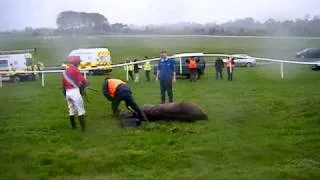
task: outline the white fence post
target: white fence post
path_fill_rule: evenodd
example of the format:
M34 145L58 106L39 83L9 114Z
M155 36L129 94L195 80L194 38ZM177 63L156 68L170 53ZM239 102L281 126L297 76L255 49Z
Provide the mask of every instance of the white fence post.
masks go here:
M179 58L180 64L180 74L182 74L182 57Z
M281 79L284 79L284 72L283 61L281 64Z
M126 81L129 81L129 67L130 66L126 65Z
M87 79L86 71L84 71L84 78Z
M45 82L44 77L45 79L44 73L43 71L41 75L42 79L41 77L42 83L42 87L46 86L45 85Z
M0 87L4 86L2 84L2 75L0 73Z

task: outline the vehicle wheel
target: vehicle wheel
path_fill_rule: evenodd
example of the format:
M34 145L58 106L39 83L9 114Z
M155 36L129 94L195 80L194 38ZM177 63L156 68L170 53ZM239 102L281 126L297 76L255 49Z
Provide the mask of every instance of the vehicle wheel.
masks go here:
M253 67L251 63L247 63L246 66L249 67Z
M301 55L300 58L304 59L306 57L303 55Z
M33 74L29 76L28 79L30 81L35 81L36 80L36 76Z
M93 71L89 71L88 74L88 75L92 75L90 76L94 75Z
M13 77L12 78L12 82L17 83L21 81L20 77L19 76L15 76Z

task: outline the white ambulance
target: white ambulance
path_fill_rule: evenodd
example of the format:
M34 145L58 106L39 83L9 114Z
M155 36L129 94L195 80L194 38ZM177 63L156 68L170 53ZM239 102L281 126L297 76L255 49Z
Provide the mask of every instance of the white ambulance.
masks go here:
M0 51L0 71L1 77L3 81L13 81L11 82L28 81L28 80L32 81L36 80L36 73L26 73L26 71L33 71L37 70L36 67L37 67L32 57L32 53L35 50L31 49L26 49L28 50L22 50L4 51Z
M112 68L110 67L112 64L110 51L106 48L90 48L86 49L79 49L73 50L70 52L68 56L79 56L81 61L81 63L79 67L80 70L87 70L88 68L89 72L89 73L96 74L103 74L108 73L112 71ZM89 70L92 68L98 68L95 70ZM63 66L66 67L66 65Z

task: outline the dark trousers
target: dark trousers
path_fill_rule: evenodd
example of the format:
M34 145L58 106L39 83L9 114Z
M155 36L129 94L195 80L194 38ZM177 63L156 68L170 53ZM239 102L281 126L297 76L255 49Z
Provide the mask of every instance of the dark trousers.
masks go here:
M143 113L134 100L134 99L131 92L129 91L120 91L119 93L118 91L112 102L112 109L114 114L118 114L119 112L118 108L120 104L121 101L125 101L126 107L132 109L139 117L139 119L144 120L144 116Z
M161 104L164 104L165 102L166 97L165 96L166 91L167 93L169 98L169 102L172 103L173 101L172 83L172 80L170 79L166 80L160 80L160 84L161 98Z
M128 71L128 73L132 81L134 80L133 73L133 71Z
M147 81L150 81L150 71L145 71L145 74Z
M232 67L231 70L228 66L227 71L228 77L228 81L232 81L233 79L233 75L234 71L233 73L234 69ZM231 73L231 71L232 71L232 72Z
M189 69L190 74L189 75L190 81L195 81L197 77L197 69L195 68L191 68L193 69Z
M216 69L216 79L223 79L222 69Z

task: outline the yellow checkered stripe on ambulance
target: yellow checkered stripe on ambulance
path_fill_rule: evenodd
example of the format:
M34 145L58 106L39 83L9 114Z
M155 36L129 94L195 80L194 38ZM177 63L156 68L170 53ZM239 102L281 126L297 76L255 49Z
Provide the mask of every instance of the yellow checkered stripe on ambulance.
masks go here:
M98 57L103 56L110 56L110 52L108 51L99 51L98 53L97 51L97 56L100 56Z

